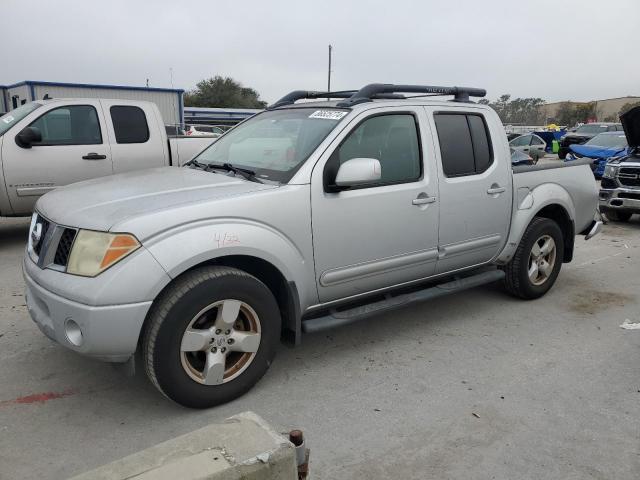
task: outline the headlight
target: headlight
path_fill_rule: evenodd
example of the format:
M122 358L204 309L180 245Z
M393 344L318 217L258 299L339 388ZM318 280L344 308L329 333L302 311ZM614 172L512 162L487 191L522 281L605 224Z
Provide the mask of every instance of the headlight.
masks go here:
M76 236L69 259L67 267L67 272L72 274L90 277L94 277L139 248L140 244L134 236L129 234L116 234L86 230L79 230Z
M604 171L603 177L610 178L615 178L616 172L616 166L607 164Z

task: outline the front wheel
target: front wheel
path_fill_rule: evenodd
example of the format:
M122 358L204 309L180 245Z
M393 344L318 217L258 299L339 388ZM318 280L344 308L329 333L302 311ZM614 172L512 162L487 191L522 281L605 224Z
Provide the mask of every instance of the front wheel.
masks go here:
M543 296L553 285L559 273L563 259L564 251L563 234L557 223L552 220L545 218L535 217L528 226L512 259L504 268L505 274L505 286L508 292L515 296L526 299L534 299Z
M216 266L196 269L180 277L161 294L150 312L143 340L143 352L145 368L152 383L167 397L184 406L195 408L207 408L235 399L249 390L265 373L273 360L280 335L280 313L275 299L270 290L261 281L245 272L234 268Z

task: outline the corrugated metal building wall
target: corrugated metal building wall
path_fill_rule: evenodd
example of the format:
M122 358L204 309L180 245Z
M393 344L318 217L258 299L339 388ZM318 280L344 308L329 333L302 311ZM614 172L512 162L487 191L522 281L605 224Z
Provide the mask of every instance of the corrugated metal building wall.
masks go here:
M0 88L4 90L4 99L8 111L26 102L42 98L47 95L52 98L101 98L135 100L149 101L155 103L158 107L166 124L183 124L183 90L177 89L152 88L110 85L77 84L35 81L26 81ZM0 110L3 106L0 101Z

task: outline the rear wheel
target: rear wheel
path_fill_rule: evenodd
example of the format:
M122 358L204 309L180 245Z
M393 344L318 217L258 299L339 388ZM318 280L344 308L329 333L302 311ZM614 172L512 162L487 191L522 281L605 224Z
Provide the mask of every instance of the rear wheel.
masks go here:
M535 217L527 228L517 249L511 261L504 267L505 273L505 285L508 292L515 296L526 299L533 299L541 297L552 287L559 273L563 259L564 251L563 235L558 224L551 219Z
M626 222L630 220L632 213L624 210L606 209L602 209L602 213L604 213L607 218L611 221L618 222Z
M247 392L264 374L273 360L280 333L280 316L276 301L269 289L256 278L239 269L224 267L205 267L188 273L176 280L155 303L149 317L143 341L143 352L146 371L153 384L166 396L184 406L195 408L206 408L230 401Z

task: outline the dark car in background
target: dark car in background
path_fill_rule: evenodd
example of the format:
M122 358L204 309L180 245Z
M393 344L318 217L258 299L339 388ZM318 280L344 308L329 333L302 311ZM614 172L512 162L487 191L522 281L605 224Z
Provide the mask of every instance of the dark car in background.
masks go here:
M591 123L580 126L576 131L568 133L561 138L559 148L558 155L560 159L565 159L567 154L570 152L570 146L576 144L583 144L597 135L604 132L618 131L622 132L623 130L621 123L600 123Z

